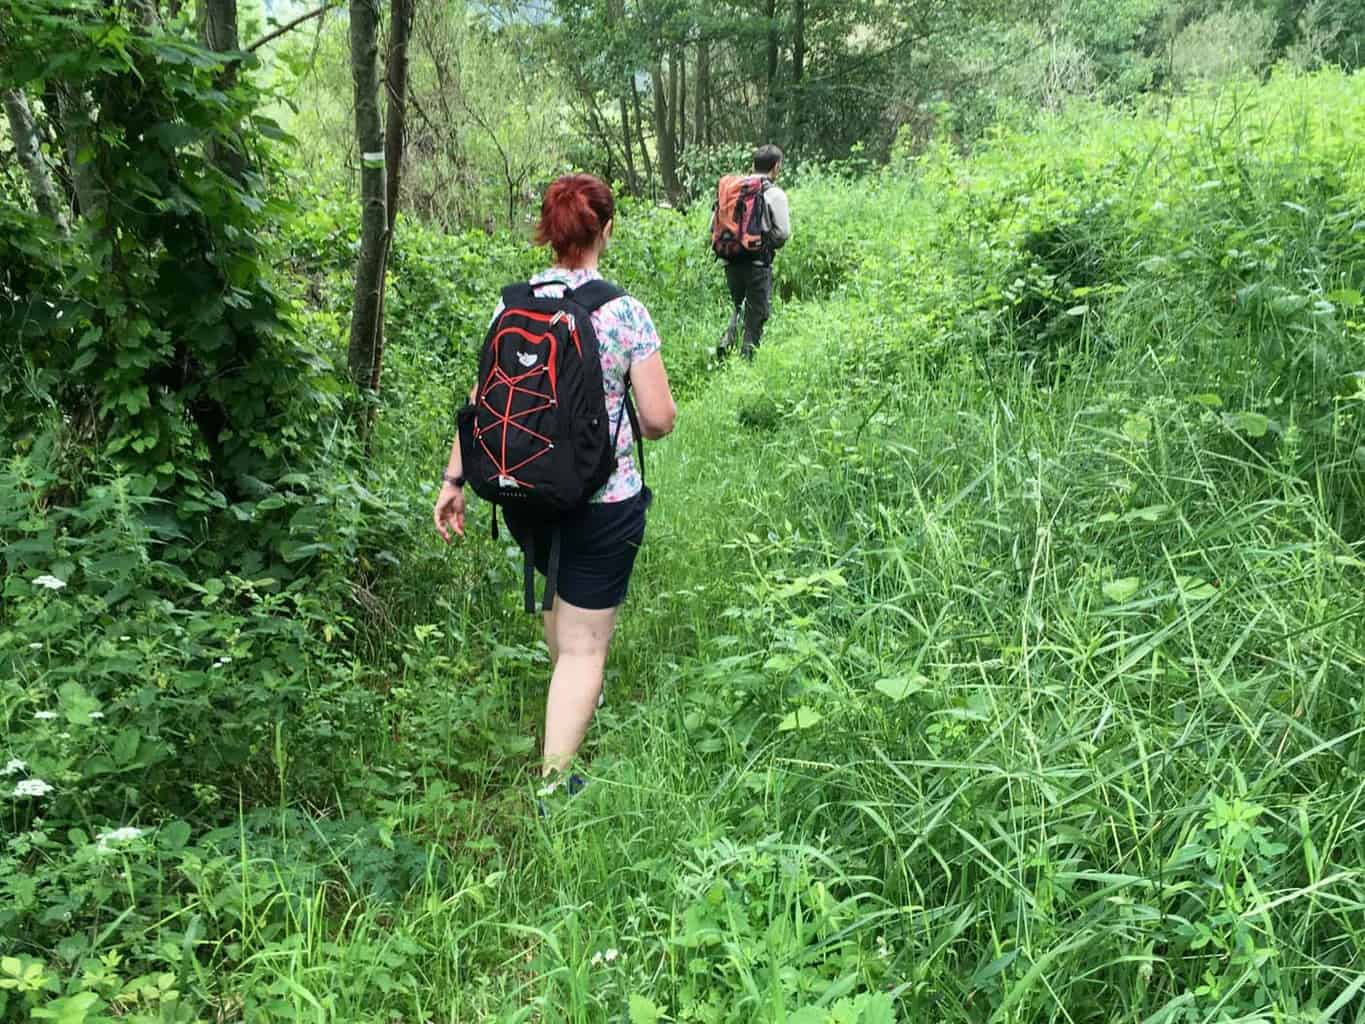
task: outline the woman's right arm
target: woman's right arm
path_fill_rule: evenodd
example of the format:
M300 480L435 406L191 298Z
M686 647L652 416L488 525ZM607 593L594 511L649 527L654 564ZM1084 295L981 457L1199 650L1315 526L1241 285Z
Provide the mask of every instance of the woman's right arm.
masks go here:
M669 384L666 370L660 353L656 351L651 355L630 367L630 380L644 438L648 440L658 440L671 433L675 426L677 409Z

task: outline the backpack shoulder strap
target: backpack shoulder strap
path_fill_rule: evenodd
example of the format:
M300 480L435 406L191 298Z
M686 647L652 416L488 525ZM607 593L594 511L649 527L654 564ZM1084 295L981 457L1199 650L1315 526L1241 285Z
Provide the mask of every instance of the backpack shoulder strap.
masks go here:
M645 478L645 450L644 437L635 404L633 400L631 384L629 375L627 375L624 399L625 411L629 419L636 442L638 467L643 484Z
M572 299L590 313L594 312L606 304L619 298L624 297L627 293L617 285L601 279L595 279L571 290Z
M504 308L511 308L515 306L522 305L535 297L534 287L528 282L519 282L505 286L501 292Z

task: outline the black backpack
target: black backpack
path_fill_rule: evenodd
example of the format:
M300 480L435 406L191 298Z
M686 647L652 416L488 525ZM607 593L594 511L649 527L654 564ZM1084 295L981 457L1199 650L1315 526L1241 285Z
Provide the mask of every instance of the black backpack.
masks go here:
M627 378L624 412L614 427L609 423L598 342L591 320L592 312L626 293L608 282L595 279L575 289L566 286L562 297L536 295L536 288L548 285L514 284L502 290L503 309L490 327L480 353L478 380L473 403L460 411L458 423L464 477L474 492L495 505L529 509L551 521L585 505L615 472L617 442L622 424L628 415L637 443L641 443L640 464L643 471L642 437ZM557 583L560 535L557 525L552 532L543 609L551 610ZM534 611L534 541L525 554L526 610ZM497 536L496 508L492 528Z

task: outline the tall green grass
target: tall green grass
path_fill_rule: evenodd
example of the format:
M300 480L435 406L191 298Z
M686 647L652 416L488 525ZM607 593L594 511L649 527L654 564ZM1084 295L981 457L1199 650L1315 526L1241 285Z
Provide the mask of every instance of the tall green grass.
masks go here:
M424 526L452 393L467 372L455 354L397 340L390 353L394 394L429 397L384 413L376 478L413 512L373 581L362 669L387 695L373 748L358 752L329 817L282 813L243 821L231 899L205 891L198 911L240 921L220 952L222 1019L347 1021L1050 1022L1336 1021L1365 1015L1361 579L1365 245L1365 79L1330 75L1272 82L1129 119L1095 111L996 142L970 161L939 151L870 180L807 180L792 196L799 242L779 268L789 284L756 365L706 366L725 303L696 243L703 213L625 219L612 270L653 308L687 394L676 435L651 449L648 478L659 496L582 767L592 785L548 818L537 817L529 772L546 671L532 623L518 613L515 557L483 536L446 553ZM351 803L363 806L373 831L343 827ZM295 857L319 865L319 875L284 876Z

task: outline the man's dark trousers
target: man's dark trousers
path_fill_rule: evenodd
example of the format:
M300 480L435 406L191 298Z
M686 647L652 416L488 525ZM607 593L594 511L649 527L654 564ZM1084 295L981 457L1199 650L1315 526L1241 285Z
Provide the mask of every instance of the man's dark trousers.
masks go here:
M751 263L733 263L726 266L726 277L735 310L721 347L723 353L730 348L735 339L741 307L743 311L743 342L741 352L746 358L752 358L761 341L764 326L770 315L773 280L771 264Z

